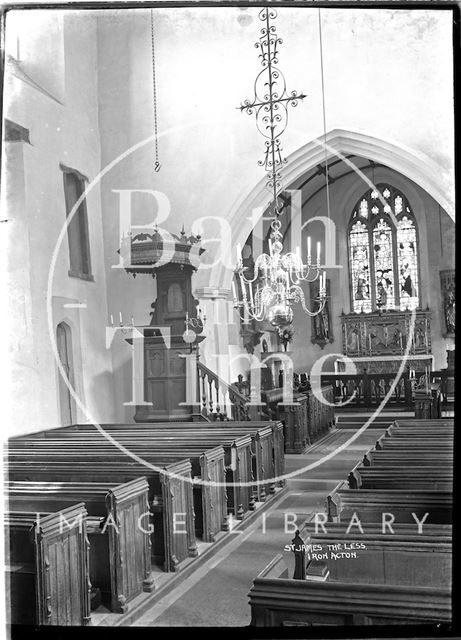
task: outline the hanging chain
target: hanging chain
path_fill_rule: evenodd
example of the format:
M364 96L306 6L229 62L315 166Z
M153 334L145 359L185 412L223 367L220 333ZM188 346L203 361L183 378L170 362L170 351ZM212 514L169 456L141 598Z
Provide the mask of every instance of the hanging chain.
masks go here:
M150 12L151 24L151 42L152 64L152 80L153 102L154 131L155 137L155 154L154 171L158 172L162 166L159 161L158 138L158 128L157 105L156 78L155 44L154 29L154 25L153 8Z
M322 27L321 11L319 7L318 12L319 35L320 57L321 78L322 100L323 126L324 134L325 175L326 179L326 189L327 211L327 217L330 218L330 205L329 182L329 168L328 161L327 138L326 118L325 95L324 75L323 52Z

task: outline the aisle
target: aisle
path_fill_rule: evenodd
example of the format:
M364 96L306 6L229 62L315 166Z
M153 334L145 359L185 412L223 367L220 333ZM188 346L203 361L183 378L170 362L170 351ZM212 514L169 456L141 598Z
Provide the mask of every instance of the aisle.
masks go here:
M247 626L250 621L250 609L247 596L254 578L276 554L281 553L285 545L294 537L288 524L288 533L284 532L285 516L290 522L297 516L298 525L313 511L323 512L326 495L340 480L345 479L351 468L374 443L381 433L375 429L364 433L354 442L332 459L309 471L302 471L297 477L288 479L288 491L265 513L243 532L234 532L235 538L221 552L206 562L176 588L153 605L133 626ZM305 455L289 455L286 459L286 473L300 470L338 448L352 436L350 431L334 430ZM292 557L286 557L290 567L293 561Z

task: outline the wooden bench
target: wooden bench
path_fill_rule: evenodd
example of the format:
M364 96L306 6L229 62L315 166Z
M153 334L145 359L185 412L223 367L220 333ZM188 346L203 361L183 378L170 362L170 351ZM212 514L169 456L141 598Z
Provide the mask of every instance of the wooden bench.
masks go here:
M391 450L386 449L380 450L372 449L365 454L362 463L365 466L403 466L407 467L422 466L434 466L453 467L453 456L449 455L445 452L441 452L437 450L418 452L418 456L414 457L411 452L395 450Z
M217 531L228 528L227 519L228 511L241 520L248 510L254 509L255 500L251 486L252 478L251 435L233 438L228 433L204 434L169 435L126 432L118 430L115 439L123 447L141 458L152 461L159 456L170 463L188 456L191 462L193 475L206 481L206 484L195 484L197 524L198 535L203 535L204 541L213 541ZM105 452L113 456L123 457L124 453L103 436L93 427L86 431L72 431L73 437L67 435L54 438L29 438L17 439L10 443L10 456L25 450L32 452L47 451L52 447L64 452L69 450L72 457L82 452L86 455L97 452L101 455ZM91 453L87 446L91 441ZM229 502L226 507L226 494ZM215 447L219 441L220 447Z
M326 508L327 518L329 522L350 520L355 513L361 522L382 522L383 513L390 513L394 515L396 522L407 523L415 523L413 512L420 521L428 513L426 521L429 524L451 524L453 500L451 491L388 489L384 490L349 489L347 481L342 481L327 497Z
M216 433L218 429L225 429L229 435L233 431L239 430L239 435L252 434L256 431L268 427L272 430L273 438L271 442L273 462L266 466L268 474L273 463L274 469L274 474L278 480L284 473L284 430L282 422L270 420L250 421L206 422L194 422L190 423L182 422L176 423L172 422L164 423L131 423L101 424L102 429L111 433L128 431L132 433L158 433L158 431L168 433L173 429L186 429L191 431L195 429L212 430ZM62 432L66 437L70 432L79 431L97 430L93 425L71 425L71 426L35 433L27 437L42 438L55 437ZM255 445L255 453L264 460L266 453L266 441L264 437L259 445ZM282 487L283 481L277 480L277 484ZM262 447L264 449L258 454L257 450ZM23 438L19 435L17 439Z
M164 447L160 445L152 447L147 443L141 443L134 439L123 443L124 447L140 458L152 464L174 463L188 457L191 462L194 479L194 502L196 535L207 542L214 541L216 533L227 528L226 474L224 460L224 451L222 447L216 447L203 451L203 445L197 448L184 446L180 447L181 453L170 445ZM23 441L20 447L9 448L8 457L9 461L32 460L40 461L55 460L71 460L75 462L88 460L127 459L127 455L98 434L90 434L84 442L72 439L56 440L52 439ZM206 482L197 484L195 479Z
M417 437L407 438L389 437L383 434L377 441L375 447L376 449L395 450L403 450L409 452L407 453L418 451L437 451L452 453L453 449L453 442L450 438L444 441L440 440L424 439L419 440Z
M158 465L159 470L155 470L128 458L128 461L119 460L115 462L95 461L74 463L62 461L52 461L42 462L30 460L9 463L7 471L10 480L59 482L64 481L80 482L85 481L103 482L109 485L119 484L145 476L149 484L149 494L150 508L153 513L154 529L151 537L152 547L152 557L155 562L163 562L165 571L176 571L180 569L181 563L189 557L198 556L194 527L193 497L190 460L185 460L169 464ZM185 525L178 525L178 514L186 514L180 518L185 521ZM184 529L186 533L174 533L176 529Z
M283 556L279 553L254 580L249 596L249 601L251 608L251 625L263 627L290 627L299 626L308 627L320 625L358 625L409 624L448 623L451 619L451 590L447 588L437 588L431 585L425 586L377 584L357 584L353 582L337 581L316 582L309 580L296 580L288 578L288 570Z
M6 550L5 555L7 610L10 624L51 625L87 625L91 624L90 605L90 597L91 587L88 562L89 545L86 530L86 511L83 502L53 513L5 512L4 517ZM68 527L66 523L80 522L80 526Z
M312 522L304 522L299 534L306 548L294 547L295 554L304 552L307 579L318 579L319 574L330 580L370 584L396 584L422 586L429 584L437 588L447 588L451 583L452 547L452 527L448 525L424 525L423 533L419 533L415 524L411 525L394 524L390 529L383 529L382 525L363 523L363 534L353 527L349 533L346 523L328 523L325 533ZM328 556L320 560L316 559L324 555Z
M265 500L267 492L273 493L275 485L283 486L283 481L278 479L285 473L284 460L284 437L283 424L279 421L261 421L235 421L206 423L154 423L148 424L138 423L134 425L101 425L117 434L125 428L132 430L133 426L139 431L150 431L154 433L165 432L174 432L175 437L181 432L202 434L209 433L215 435L219 433L236 436L249 434L252 438L252 451L254 459L254 476L257 483L257 499L261 501Z
M453 468L445 467L440 468L423 466L421 467L414 466L407 468L404 466L389 466L383 467L357 465L349 474L348 479L348 485L350 489L389 489L451 491L453 484Z
M90 541L90 577L93 587L99 587L102 594L109 596L111 611L123 613L127 611L129 602L143 591L151 592L154 588L154 579L151 570L151 555L149 529L148 483L144 477L110 488L104 483L60 483L38 482L7 482L4 487L9 511L49 511L54 512L68 507L78 502L84 502L88 515L87 531Z
M434 429L436 433L439 428L449 427L454 428L454 418L441 418L439 419L400 419L393 421L392 426L396 426L404 428L414 427L423 428Z
M122 434L127 436L136 434L137 439L141 434L147 434L151 437L168 437L173 441L179 440L180 436L194 438L211 443L207 436L211 436L219 444L218 435L226 440L230 437L237 437L244 434L249 434L252 439L252 460L255 485L256 499L262 502L266 500L266 486L270 493L274 493L277 480L284 472L284 456L281 441L283 426L279 423L262 421L256 422L180 423L140 423L128 425L100 425L103 429L117 439L121 438ZM41 433L39 437L52 438L59 430L59 438L62 433L64 438L72 437L72 432L87 433L95 432L96 428L92 425L73 425L66 429L55 430Z

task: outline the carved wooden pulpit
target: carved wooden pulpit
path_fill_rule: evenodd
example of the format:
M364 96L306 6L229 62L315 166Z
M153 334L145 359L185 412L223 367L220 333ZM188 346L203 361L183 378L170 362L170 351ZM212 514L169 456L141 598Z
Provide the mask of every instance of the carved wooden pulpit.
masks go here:
M157 281L157 298L152 304L150 327L142 329L144 334L144 401L153 404L136 406L135 422L170 421L192 420L192 408L186 404L186 375L187 367L185 358L205 337L198 335L204 329L197 318L197 309L198 301L193 297L191 279L193 271L197 269L200 255L204 250L199 247L200 236L186 236L183 228L179 236L173 236L174 244L167 245L159 233L149 234L140 234L131 238L131 255L130 266L124 268L135 277L137 273L151 274ZM160 329L165 327L170 329L169 340ZM186 317L197 326L186 326Z

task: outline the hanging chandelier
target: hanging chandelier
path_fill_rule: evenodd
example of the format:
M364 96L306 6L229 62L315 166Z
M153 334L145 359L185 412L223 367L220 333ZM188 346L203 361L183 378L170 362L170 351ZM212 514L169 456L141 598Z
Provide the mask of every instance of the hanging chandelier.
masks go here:
M285 79L280 70L275 66L278 62L278 47L283 41L278 36L273 22L277 16L276 9L264 8L259 13L259 19L265 23L259 41L254 44L260 51L259 55L263 69L257 76L254 85L254 98L245 100L238 108L250 115L255 114L258 131L265 137L265 158L257 162L259 166L264 166L267 176L266 186L272 195L273 217L269 240L269 254L263 253L255 258L253 273L247 277L248 267L244 267L240 245L237 246L237 289L232 281L234 304L243 322L268 320L280 332L293 321L293 304L300 303L304 312L310 316L315 316L323 310L326 300L325 270L321 275L320 268L321 247L318 241L316 260L312 262L310 238L307 238L307 264L303 263L299 246L294 252L284 253L280 216L282 208L279 204L282 165L288 161L282 157L280 138L287 126L288 106L297 106L307 95L293 91L287 94ZM318 307L314 312L307 308L301 282L312 282L319 279Z

